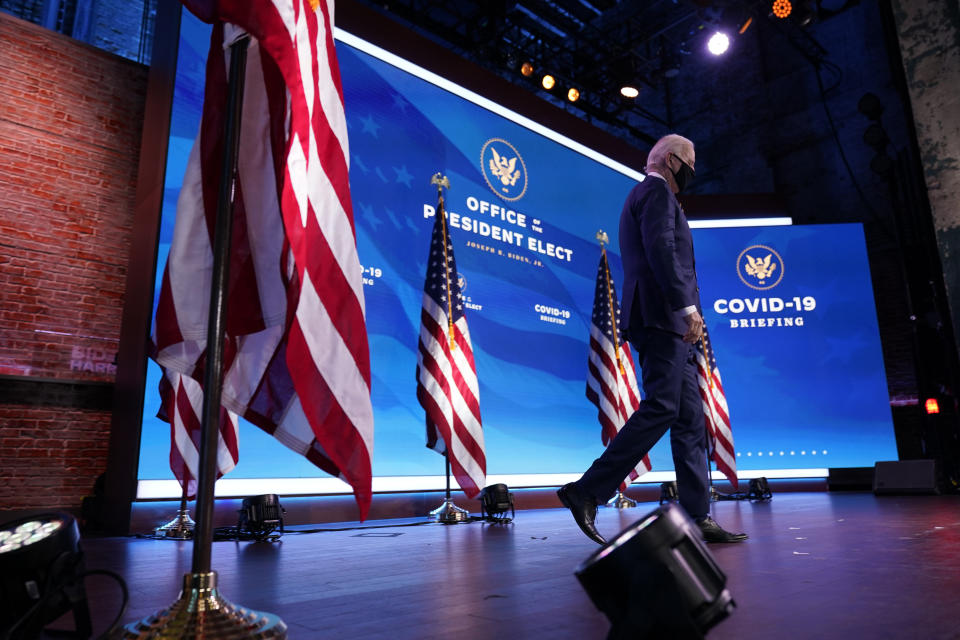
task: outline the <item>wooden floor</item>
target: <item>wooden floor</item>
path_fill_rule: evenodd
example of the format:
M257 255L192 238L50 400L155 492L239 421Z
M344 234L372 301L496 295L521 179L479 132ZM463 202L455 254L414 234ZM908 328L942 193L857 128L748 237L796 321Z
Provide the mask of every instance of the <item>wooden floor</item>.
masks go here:
M491 639L603 639L610 627L578 584L572 570L598 547L582 535L564 509L520 511L512 525L484 524L397 526L405 521L367 523L384 527L285 535L279 543L214 542L213 559L223 595L240 605L277 614L288 624L290 638ZM728 578L728 586L738 606L731 616L708 632L711 639L911 638L960 640L960 496L875 497L870 493L776 493L770 503L719 502L714 505L714 517L727 528L749 532L751 539L743 544L709 546ZM137 620L171 604L177 597L182 575L190 569L191 543L128 538L93 538L84 541L88 568L114 569L126 578L131 594L125 621ZM104 578L90 577L87 586L95 622L102 630L115 612L119 591ZM602 508L598 521L601 532L612 536L657 505L649 503L621 512Z

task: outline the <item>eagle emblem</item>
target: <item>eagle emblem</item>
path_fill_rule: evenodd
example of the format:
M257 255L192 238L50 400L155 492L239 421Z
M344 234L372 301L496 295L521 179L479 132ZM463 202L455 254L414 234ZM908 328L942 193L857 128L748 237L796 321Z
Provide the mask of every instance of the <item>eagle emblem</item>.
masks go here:
M491 138L484 143L480 153L480 168L486 183L490 190L500 198L507 201L516 201L523 197L526 192L528 184L528 177L527 168L520 152L509 142L501 138Z
M746 256L747 264L743 267L747 274L755 277L759 280L760 284L764 283L765 279L771 276L777 266L776 262L771 264L772 254L768 254L764 259L756 259L748 254Z
M495 177L499 178L503 185L508 186L514 186L520 176L520 171L516 169L517 156L508 160L505 156L501 156L495 149L491 147L492 156L489 160L489 165L490 171Z
M783 278L785 266L781 255L774 249L768 246L759 244L747 247L739 255L737 259L737 271L741 282L752 289L761 290L768 290L778 285Z

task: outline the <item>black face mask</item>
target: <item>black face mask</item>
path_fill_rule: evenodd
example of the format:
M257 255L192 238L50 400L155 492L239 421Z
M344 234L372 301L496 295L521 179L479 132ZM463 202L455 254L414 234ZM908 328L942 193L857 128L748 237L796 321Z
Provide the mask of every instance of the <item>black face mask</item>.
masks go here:
M694 171L691 167L675 154L672 154L681 164L680 170L675 172L671 169L679 192L684 190L691 180L695 175Z

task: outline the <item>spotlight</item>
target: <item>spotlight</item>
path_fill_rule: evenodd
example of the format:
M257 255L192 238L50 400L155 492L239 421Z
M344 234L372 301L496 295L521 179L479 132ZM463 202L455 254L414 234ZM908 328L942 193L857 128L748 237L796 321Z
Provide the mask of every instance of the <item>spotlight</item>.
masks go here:
M633 99L639 96L639 89L635 86L631 84L625 84L620 88L620 92L622 96L629 99Z
M481 493L481 515L490 522L503 523L510 523L515 516L513 495L509 490L507 485L501 483L488 486L483 489ZM512 515L508 518L505 515L508 509Z
M785 19L790 16L792 9L792 3L788 0L775 0L771 7L773 15L781 19Z
M543 88L549 91L553 89L556 84L556 80L555 77L549 74L547 74L542 77L541 84Z
M676 482L672 481L661 483L661 493L659 503L661 506L665 502L674 502L678 501L678 494Z
M620 533L606 546L591 555L574 572L595 605L612 622L608 638L702 638L708 630L731 613L736 605L725 585L726 578L701 539L699 529L678 505L668 504L653 511Z
M875 122L868 126L863 135L863 139L865 143L876 151L880 152L886 147L889 140L885 131L879 123Z
M772 498L772 493L770 489L768 481L766 477L762 477L758 478L750 479L747 497L748 500L767 501Z
M284 510L280 504L277 494L266 494L244 498L242 504L242 509L238 511L237 537L250 536L257 542L268 541L273 541L279 538L284 532L283 519Z
M888 178L892 176L894 171L894 161L886 153L880 152L870 161L870 169L883 178Z
M938 402L936 398L928 398L925 402L925 409L927 414L937 414L940 412Z
M723 55L728 50L730 42L727 35L718 31L713 34L708 41L708 49L713 55L718 56Z
M67 513L53 512L16 520L0 525L0 606L0 635L5 639L15 640L39 637L44 626L72 610L77 636L87 638L92 635L91 620L85 591L82 580L83 556L79 543L79 533L75 519Z
M534 73L534 68L531 62L526 61L521 64L520 70L521 74L525 77L529 77Z
M572 87L567 90L567 97L568 101L572 102L576 102L580 97L580 91L576 88Z
M876 95L868 92L862 96L858 103L858 110L869 119L877 121L879 120L884 110L883 105Z

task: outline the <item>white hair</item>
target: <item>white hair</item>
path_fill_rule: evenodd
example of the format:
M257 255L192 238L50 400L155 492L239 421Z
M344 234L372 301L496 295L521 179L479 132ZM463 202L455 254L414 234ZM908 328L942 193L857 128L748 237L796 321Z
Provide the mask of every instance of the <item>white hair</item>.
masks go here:
M690 150L694 148L692 141L677 134L668 134L658 140L648 153L647 160L648 165L656 164L661 165L665 165L668 157L671 153L681 157L686 145L689 145Z

